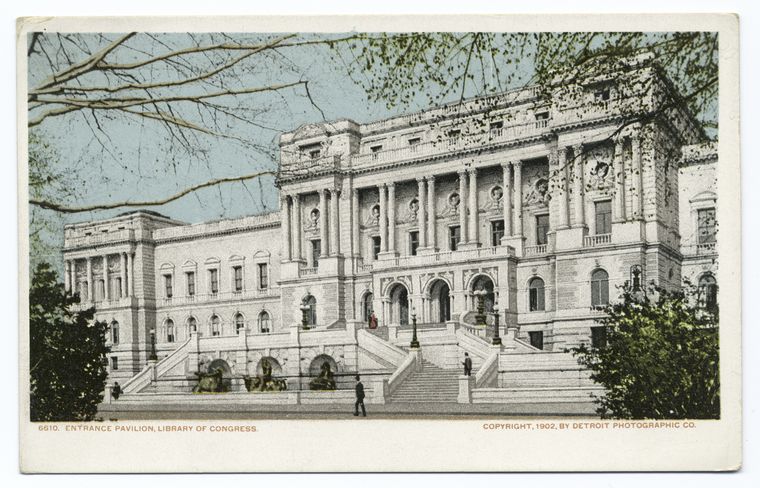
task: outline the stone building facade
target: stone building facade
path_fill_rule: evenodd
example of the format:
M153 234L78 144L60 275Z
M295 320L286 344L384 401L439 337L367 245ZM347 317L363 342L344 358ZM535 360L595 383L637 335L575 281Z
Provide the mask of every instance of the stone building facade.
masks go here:
M599 308L616 296L618 286L651 283L677 289L685 278L703 286L707 302L717 293L717 257L715 253L716 152L658 67L648 58L638 58L622 70L585 85L552 87L548 92L534 87L365 124L344 120L303 126L281 136L280 210L276 213L190 225L150 212L132 212L112 219L66 226L64 251L66 286L97 306L97 318L112 323L111 378L127 380L150 363L153 335L159 360L191 339L206 341L198 353L235 362L239 374L255 374L258 358L273 354L272 336L283 336L276 363L303 363L302 338L283 338L303 321L324 334L366 324L372 312L391 331L389 343L415 319L421 331L449 323L472 325L480 294L487 312L498 310L503 335L509 331L531 351L556 351L595 339ZM346 343L320 344L316 335L308 356L330 355L339 370L393 371L393 366ZM258 353L236 357L223 353L224 343L260 345ZM662 114L642 125L631 114L654 112L667 105ZM630 87L645 80L646 89L632 93ZM299 375L310 369L305 363L294 370Z

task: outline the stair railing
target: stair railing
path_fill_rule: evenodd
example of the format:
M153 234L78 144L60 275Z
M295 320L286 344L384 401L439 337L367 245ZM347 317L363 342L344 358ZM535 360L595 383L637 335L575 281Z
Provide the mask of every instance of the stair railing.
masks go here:
M178 363L175 359L183 359L180 356L185 350L192 339L192 336L183 343L168 355L164 358L153 365L149 364L144 367L140 372L128 380L122 387L122 394L137 393L142 390L150 384L152 379L152 369L155 368L156 372L156 377L159 377Z
M388 389L389 395L393 395L393 394L403 382L407 378L415 371L418 369L418 353L415 351L410 351L402 363L391 376L388 381Z

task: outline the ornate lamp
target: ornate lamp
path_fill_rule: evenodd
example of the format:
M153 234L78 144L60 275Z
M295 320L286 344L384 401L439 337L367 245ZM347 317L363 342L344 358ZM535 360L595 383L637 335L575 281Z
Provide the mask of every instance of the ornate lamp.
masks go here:
M494 321L494 335L492 339L492 345L501 345L502 341L499 334L499 321L498 302L495 301L493 305Z
M157 361L156 342L156 338L155 329L151 327L150 331L151 349L149 360L153 361Z
M412 314L413 332L412 339L410 344L410 348L419 348L420 344L417 337L417 322L416 313L414 308L412 308Z
M304 330L308 330L310 329L308 315L310 311L311 310L309 306L304 303L300 306L300 309L302 313L302 321L301 319L303 331Z

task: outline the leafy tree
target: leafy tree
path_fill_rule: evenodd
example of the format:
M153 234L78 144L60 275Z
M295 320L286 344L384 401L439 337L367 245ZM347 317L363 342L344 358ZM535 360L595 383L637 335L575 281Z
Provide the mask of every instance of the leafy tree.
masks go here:
M606 388L606 393L595 401L600 405L597 411L603 418L706 419L720 418L718 320L717 309L705 309L695 289L687 284L683 291L674 292L651 286L647 293L624 288L621 299L605 308L607 316L598 321L606 328L606 340L596 345L582 345L572 349L581 364L592 370L591 378Z
M79 297L65 292L63 284L57 282L56 274L48 264L42 263L36 267L31 284L30 295L30 404L32 421L80 421L93 419L97 411L97 405L101 402L107 375L107 353L110 349L105 343L107 323L94 321L94 308L78 312L73 309L79 302Z

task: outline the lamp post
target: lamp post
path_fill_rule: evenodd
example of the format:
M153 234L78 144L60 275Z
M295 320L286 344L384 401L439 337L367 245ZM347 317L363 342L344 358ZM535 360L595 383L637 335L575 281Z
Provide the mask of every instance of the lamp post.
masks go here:
M502 341L499 332L499 321L498 302L494 301L493 309L494 317L494 335L492 339L492 345L501 345Z
M413 332L412 339L410 344L410 348L419 348L420 344L417 338L417 324L416 313L414 308L412 308L412 312Z
M156 342L155 328L151 328L150 330L151 350L149 358L149 360L153 361L157 361Z
M301 319L303 331L304 330L308 330L310 329L309 324L308 314L310 311L310 307L304 303L300 307L300 309L302 313L302 321Z
M488 293L482 288L478 289L473 292L477 300L477 313L475 317L476 325L481 326L486 326L486 317L484 313L484 303L485 297Z

